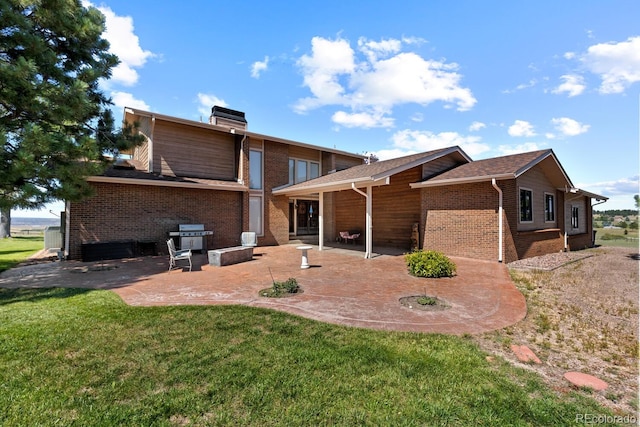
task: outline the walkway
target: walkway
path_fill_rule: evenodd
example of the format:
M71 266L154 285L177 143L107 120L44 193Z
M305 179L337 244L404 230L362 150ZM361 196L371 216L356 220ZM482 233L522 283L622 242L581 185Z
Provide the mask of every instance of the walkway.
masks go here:
M294 245L255 248L253 261L222 267L209 266L205 255L195 254L193 272L177 270L167 273L168 256L147 257L89 263L74 261L49 263L16 268L0 274L0 287L75 287L97 289L111 289L131 306L240 304L284 311L324 322L374 329L454 334L475 334L507 327L523 319L527 313L525 299L512 283L506 267L500 263L452 257L457 266L457 274L454 278L434 279L414 278L407 273L403 256L380 255L372 259L364 259L361 252L332 248L319 252L315 246L309 253L310 269L300 270L300 253ZM405 307L398 302L401 297L426 293L446 301L451 307L446 310L429 312ZM271 286L272 277L278 282L294 277L304 292L288 298L264 298L257 296L260 290Z

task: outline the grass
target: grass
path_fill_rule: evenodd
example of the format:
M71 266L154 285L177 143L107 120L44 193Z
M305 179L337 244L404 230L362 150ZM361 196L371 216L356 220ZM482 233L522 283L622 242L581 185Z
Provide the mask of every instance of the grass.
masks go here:
M627 235L624 234L624 229L612 229L596 228L596 245L607 246L611 246L633 248L639 248L639 242L638 237L639 235L638 230L627 229Z
M0 272L4 271L15 266L44 247L44 236L29 236L27 237L15 237L0 239Z
M469 337L374 331L325 324L275 311L239 306L128 307L113 292L55 288L51 289L0 289L0 408L0 423L4 426L35 425L485 425L573 425L577 413L609 413L590 398L571 392L560 397L546 387L536 375L498 360L489 361Z

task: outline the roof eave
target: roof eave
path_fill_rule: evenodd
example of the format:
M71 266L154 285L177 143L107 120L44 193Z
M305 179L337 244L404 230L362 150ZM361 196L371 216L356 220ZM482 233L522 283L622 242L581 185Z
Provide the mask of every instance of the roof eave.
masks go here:
M240 184L236 184L230 183L229 185L221 184L210 184L193 182L175 181L166 181L149 179L133 178L98 176L91 176L86 179L89 182L95 182L117 184L140 185L151 186L168 187L189 188L211 190L228 191L245 192L249 190Z
M436 187L450 185L454 185L467 184L481 182L489 182L493 179L500 180L513 179L515 178L514 174L509 173L507 174L503 174L480 176L460 178L456 178L441 180L429 180L421 182L411 183L410 186L412 188L421 188Z

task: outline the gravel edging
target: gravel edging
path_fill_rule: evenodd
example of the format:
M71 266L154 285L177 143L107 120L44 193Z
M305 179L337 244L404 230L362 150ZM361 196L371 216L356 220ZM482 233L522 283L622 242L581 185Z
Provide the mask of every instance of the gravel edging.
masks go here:
M552 271L558 268L593 256L593 253L575 252L559 252L550 254L518 260L507 264L508 269L522 269L535 270Z

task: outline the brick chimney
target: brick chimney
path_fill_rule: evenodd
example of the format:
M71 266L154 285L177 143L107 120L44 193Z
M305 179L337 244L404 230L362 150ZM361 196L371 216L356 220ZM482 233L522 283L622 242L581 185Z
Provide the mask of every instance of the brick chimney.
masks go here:
M213 125L221 126L233 129L247 130L247 122L245 118L245 114L246 113L218 106L214 106L212 109L212 113L210 117L209 123Z

